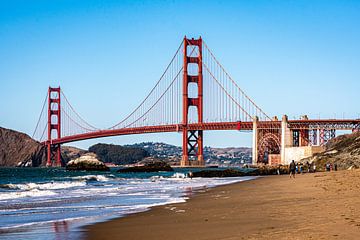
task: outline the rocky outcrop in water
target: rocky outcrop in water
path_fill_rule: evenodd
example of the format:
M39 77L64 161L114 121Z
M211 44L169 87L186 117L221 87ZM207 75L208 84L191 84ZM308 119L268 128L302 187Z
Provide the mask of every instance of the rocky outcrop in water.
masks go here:
M134 172L150 172L169 171L174 171L172 167L167 163L161 160L152 158L150 159L145 159L145 161L143 161L143 165L130 167L122 169L120 169L117 171L123 173Z
M66 170L76 170L95 171L109 171L110 169L102 162L98 160L95 154L89 154L86 154L76 159L69 161L66 166Z
M5 167L23 166L30 167L37 167L46 164L46 147L34 140L26 134L12 130L0 127L0 166Z
M70 146L61 146L61 151L62 157L64 162L67 163L70 161L78 158L85 154L89 153L88 151L78 148Z
M89 152L93 152L94 153L98 156L100 160L106 163L111 163L119 165L134 164L148 156L149 156L148 152L145 150L140 148L125 146L116 145L112 144L107 144L99 143L89 147Z

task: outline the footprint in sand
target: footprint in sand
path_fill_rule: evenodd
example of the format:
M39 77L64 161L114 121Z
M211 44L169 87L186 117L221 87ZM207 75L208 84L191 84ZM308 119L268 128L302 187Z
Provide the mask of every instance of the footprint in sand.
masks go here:
M174 212L178 213L184 213L186 211L184 210L180 209Z

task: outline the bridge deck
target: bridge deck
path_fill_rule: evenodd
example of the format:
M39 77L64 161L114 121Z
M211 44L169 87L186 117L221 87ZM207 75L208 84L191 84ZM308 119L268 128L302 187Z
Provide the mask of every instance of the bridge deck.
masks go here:
M50 144L60 144L96 138L126 135L150 133L171 132L181 132L184 127L182 124L173 124L167 125L141 127L114 129L101 130L82 134L78 134L70 136L65 136L59 139L53 139ZM316 129L314 128L325 129L350 130L360 127L360 120L347 119L341 120L332 119L328 120L289 120L288 122L290 129ZM227 130L250 131L253 129L253 122L220 122L216 123L194 123L187 126L188 130ZM281 129L281 121L259 121L257 125L258 129ZM45 141L44 144L49 142Z
M99 130L99 131L80 134L69 136L65 136L59 139L53 139L50 144L59 144L96 138L116 136L136 134L152 133L169 132L179 132L183 130L184 126L181 124L172 124L170 125L151 126L145 127L123 128L119 129L115 129ZM252 130L253 122L227 122L223 123L200 123L188 124L188 130L241 130L245 131L248 130ZM46 141L42 143L47 143Z

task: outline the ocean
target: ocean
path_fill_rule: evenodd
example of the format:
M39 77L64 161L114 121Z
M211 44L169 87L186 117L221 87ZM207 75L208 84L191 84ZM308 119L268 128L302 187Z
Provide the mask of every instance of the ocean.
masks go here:
M146 173L116 173L117 168L112 168L110 172L67 171L61 168L0 168L0 239L34 239L38 240L59 239L81 239L84 235L83 226L119 217L123 217L132 213L147 211L150 207L167 204L185 202L195 191L202 191L208 188L253 179L254 177L217 178L187 178L186 174L190 171L204 170L204 168L199 169L193 168L189 169L183 168L175 169L175 172Z

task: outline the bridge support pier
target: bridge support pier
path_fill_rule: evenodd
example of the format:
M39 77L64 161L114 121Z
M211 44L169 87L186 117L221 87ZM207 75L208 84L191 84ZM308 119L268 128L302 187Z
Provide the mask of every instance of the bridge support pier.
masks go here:
M203 166L205 165L203 157L203 130L188 130L188 113L189 107L194 106L197 110L198 123L203 123L203 86L202 63L202 41L201 37L198 39L187 39L185 36L184 41L184 55L183 78L183 155L180 164L182 167L191 166L189 165ZM189 97L189 83L195 83L197 86L197 97ZM189 74L188 71L188 64L196 64L198 70L197 75ZM197 47L198 51L198 55L194 56L192 55L193 51L192 50L189 56L188 52L188 46L192 46ZM189 158L190 156L194 156L198 162L192 164Z
M285 115L283 115L281 125L281 164L288 164L286 163L286 159L285 152L286 154L285 148L291 146L293 138L292 137L292 133L288 125L288 117Z
M46 166L52 167L53 165L58 166L62 166L61 157L61 149L60 144L53 145L52 142L53 132L57 139L61 137L61 91L60 87L54 88L49 87L48 92L48 130L47 151L47 161ZM55 164L53 164L53 156L55 159Z
M258 163L258 122L259 120L257 116L255 116L253 120L253 132L252 149L252 164L255 165Z
M46 166L50 167L53 166L60 167L62 166L61 157L61 148L60 144L55 145L47 144L47 162ZM55 159L55 164L53 163L53 159Z

